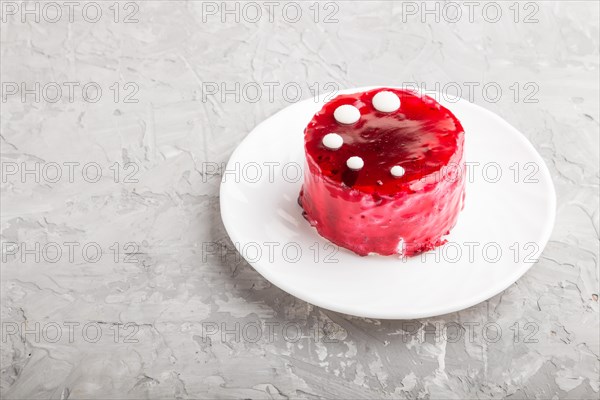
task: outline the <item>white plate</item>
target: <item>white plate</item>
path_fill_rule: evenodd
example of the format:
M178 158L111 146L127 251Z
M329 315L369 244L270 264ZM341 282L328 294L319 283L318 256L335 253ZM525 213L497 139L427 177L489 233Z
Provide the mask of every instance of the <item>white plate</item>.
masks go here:
M289 106L263 122L249 134L232 154L222 180L220 194L222 220L232 240L244 258L265 278L290 294L320 307L356 316L391 319L422 318L460 310L485 300L505 289L523 275L535 262L550 237L555 217L555 192L549 172L541 157L523 135L498 116L463 99L447 101L440 95L435 99L452 111L461 122L466 132L465 156L469 165L465 204L457 224L448 237L449 243L432 252L406 259L378 256L360 257L323 239L305 220L297 201L303 179L297 179L298 170L304 168L303 131L306 125L327 99L312 99ZM351 93L372 88L355 88L340 93ZM501 177L495 183L497 170L501 171Z

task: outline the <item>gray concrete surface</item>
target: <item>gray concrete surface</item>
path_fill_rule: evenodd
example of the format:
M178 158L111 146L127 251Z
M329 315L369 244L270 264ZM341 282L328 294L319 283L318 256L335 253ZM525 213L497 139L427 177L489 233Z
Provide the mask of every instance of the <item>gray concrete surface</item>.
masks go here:
M598 237L599 227L599 11L597 2L559 2L439 4L439 14L426 14L422 2L326 2L296 4L255 2L259 8L229 1L224 15L222 2L172 1L74 3L59 16L48 3L30 2L27 14L22 3L3 1L1 30L2 146L1 391L3 398L432 398L590 399L599 397ZM291 103L331 89L380 84L400 85L411 82L455 92L501 115L527 136L549 165L558 193L557 225L539 262L520 280L498 296L461 312L418 321L372 320L343 315L312 306L271 285L236 254L219 218L219 164L226 161L235 147L256 124Z

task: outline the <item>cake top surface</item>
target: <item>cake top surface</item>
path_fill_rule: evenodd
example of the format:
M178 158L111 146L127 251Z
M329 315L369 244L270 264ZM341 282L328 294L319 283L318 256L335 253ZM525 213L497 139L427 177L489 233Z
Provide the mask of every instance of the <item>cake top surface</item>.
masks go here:
M407 90L387 88L379 88L370 91L339 95L324 105L309 123L305 131L306 155L324 178L367 193L393 194L405 190L413 182L437 172L447 165L462 144L463 128L453 114L430 97Z

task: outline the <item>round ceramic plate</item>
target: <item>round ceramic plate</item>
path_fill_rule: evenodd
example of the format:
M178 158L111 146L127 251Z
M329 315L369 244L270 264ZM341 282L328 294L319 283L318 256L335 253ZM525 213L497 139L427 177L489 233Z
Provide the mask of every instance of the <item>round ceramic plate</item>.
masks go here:
M409 319L439 315L463 309L485 300L507 288L524 274L537 260L550 236L555 218L555 193L549 172L541 157L523 135L497 115L463 99L454 99L438 94L435 99L455 114L465 129L466 176L467 180L465 204L456 225L448 236L448 243L433 251L409 258L374 256L362 257L328 242L304 219L297 198L301 188L304 165L303 130L312 117L332 95L308 100L289 106L263 122L248 135L233 153L223 174L220 193L222 219L229 235L242 256L265 278L290 294L320 307L356 316L390 319ZM339 93L352 93L373 88L355 88Z

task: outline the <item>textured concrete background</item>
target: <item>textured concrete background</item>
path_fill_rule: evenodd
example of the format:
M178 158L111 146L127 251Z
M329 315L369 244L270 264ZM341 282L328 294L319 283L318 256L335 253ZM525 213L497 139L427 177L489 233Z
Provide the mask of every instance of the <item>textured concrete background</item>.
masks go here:
M1 30L2 140L1 394L5 398L581 398L599 397L598 237L599 127L599 11L597 2L502 3L502 15L496 19L495 7L475 2L470 22L468 5L460 4L461 18L440 3L439 23L434 14L422 14L422 3L358 2L302 3L302 15L295 21L295 6L259 4L262 15L238 2L239 15L221 15L222 3L148 1L141 4L97 2L103 12L96 23L96 6L75 2L71 23L66 5L61 18L43 3L28 3L34 14L22 14L23 4L3 1ZM294 101L314 94L336 88L383 84L398 85L409 81L448 88L497 113L521 130L541 153L553 176L559 201L554 233L537 266L504 292L468 310L419 321L390 321L356 318L313 307L272 286L236 255L219 218L219 173L212 164L225 162L235 147L256 124ZM234 91L221 98L221 82ZM97 102L92 102L96 86L103 90ZM87 84L89 99L82 98L82 86ZM73 82L73 99L65 82ZM468 86L479 82L469 97ZM57 85L63 89L56 103Z

